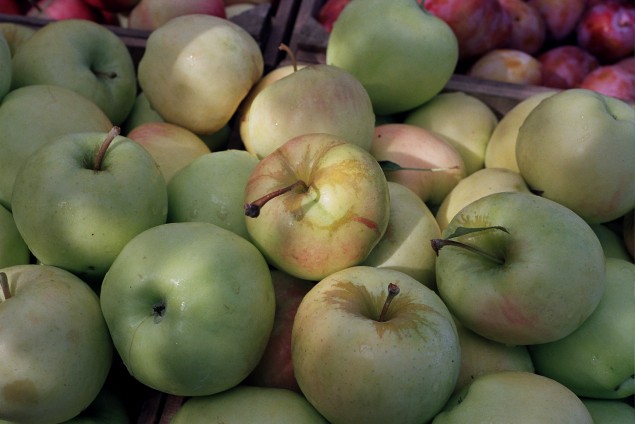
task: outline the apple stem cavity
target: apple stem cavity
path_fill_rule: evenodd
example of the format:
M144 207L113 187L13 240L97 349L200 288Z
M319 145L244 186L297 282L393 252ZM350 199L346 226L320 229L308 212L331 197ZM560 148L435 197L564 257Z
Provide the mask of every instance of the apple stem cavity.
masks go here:
M445 246L452 246L462 248L467 250L473 253L478 254L502 266L505 262L504 259L499 258L473 246L455 240L445 239L431 239L431 245L437 256L439 255L439 251Z
M5 300L13 296L11 295L8 280L8 278L5 272L0 272L0 284L2 291Z
M399 293L401 289L397 285L393 283L389 283L388 288L388 292L381 312L378 319L379 322L385 322L389 307L393 300Z
M104 141L101 145L94 158L93 165L93 170L97 172L97 171L101 171L102 167L103 160L106 152L112 142L120 133L120 128L114 125L108 133Z
M293 71L295 72L298 70L297 65L297 61L295 55L288 45L281 43L279 46L279 50L286 52L289 56L291 63L293 67Z
M258 217L260 214L261 208L268 202L274 198L291 191L300 186L306 191L308 188L306 184L303 180L299 180L286 187L276 190L261 197L253 202L244 204L244 212L247 217L254 218Z

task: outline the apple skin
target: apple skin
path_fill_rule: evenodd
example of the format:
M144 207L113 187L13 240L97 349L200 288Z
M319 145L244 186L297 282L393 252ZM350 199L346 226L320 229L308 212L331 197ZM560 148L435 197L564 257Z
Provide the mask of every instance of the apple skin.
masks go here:
M626 402L618 400L592 399L586 398L582 398L582 402L586 406L592 417L594 424L629 424L635 421L635 408L630 404Z
M2 69L2 73L0 75L0 99L4 98L8 93L11 89L12 71L12 56L10 47L9 43L3 33L0 33L0 68Z
M15 223L12 213L4 207L0 205L0 268L16 265L22 265L30 263L30 252L27 246L19 232Z
M376 114L393 114L411 109L428 101L442 90L452 75L458 62L459 48L456 36L448 24L432 14L414 0L392 0L388 3L382 0L368 0L349 3L341 12L329 36L326 51L326 63L343 68L358 78L369 94Z
M542 65L542 83L544 86L562 89L566 89L578 87L589 73L595 69L600 65L598 59L586 50L577 45L561 45L549 49L541 53L537 58Z
M517 84L535 85L538 86L542 85L542 64L532 55L518 49L504 48L500 48L489 51L481 56L471 65L466 74L473 77L478 78Z
M223 128L233 116L252 87L262 76L264 69L263 55L256 41L246 30L230 21L216 16L195 14L176 17L152 32L148 38L145 50L138 66L137 79L151 106L166 121L180 125L197 134L211 134Z
M590 413L579 398L567 388L554 380L530 372L516 371L501 371L480 376L469 385L451 398L443 410L432 420L431 424L459 424L471 422L487 422L493 424L504 424L508 423L523 424L546 423L573 424L593 424Z
M510 345L528 345L554 341L569 335L586 320L597 306L603 294L605 282L605 256L599 240L588 224L572 211L553 201L531 194L519 192L501 192L491 194L476 200L466 206L455 215L441 235L446 238L455 233L458 228L479 228L497 226L505 228L507 232L494 228L458 236L453 240L477 247L503 260L504 264L498 264L489 258L461 247L446 245L439 248L436 266L437 290L449 309L464 326L486 338ZM568 299L564 306L561 299Z
M588 0L569 0L565 1L557 0L528 0L527 2L538 10L545 19L547 28L547 36L549 41L561 41L575 34L576 28L586 9L586 4Z
M246 204L302 180L307 188L293 190L273 199L263 207L258 217L246 217L247 229L255 245L261 250L272 266L299 278L317 281L338 270L361 263L380 240L386 230L389 221L390 203L387 182L381 167L369 152L341 138L329 134L313 133L292 138L260 161L247 181L244 197Z
M174 17L192 14L204 14L226 19L225 6L223 0L181 0L177 2L170 0L141 0L128 12L127 28L152 31L163 25Z
M168 222L185 222L190 221L209 222L231 231L250 241L244 215L244 192L247 181L258 163L258 159L244 150L229 149L210 153L197 158L175 175L168 184Z
M281 388L266 388L240 385L225 392L209 396L197 397L188 399L175 414L171 422L173 424L200 424L209 423L211 418L223 423L250 423L273 424L327 424L327 422L301 394Z
M36 28L23 24L5 21L6 22L0 22L0 33L3 34L9 45L12 56L20 45L31 37L37 30Z
M305 296L297 310L292 333L292 357L295 374L301 389L311 404L331 423L381 423L394 422L403 424L428 422L443 406L451 394L457 379L460 363L460 351L458 337L453 319L443 302L435 292L406 274L391 269L361 266L356 266L339 271L318 282ZM378 320L386 298L388 283L396 284L400 290L391 303L384 321Z
M544 46L547 36L547 29L546 22L543 15L532 5L523 0L498 0L504 11L512 17L513 21L510 37L507 42L502 44L503 47L520 50L533 55L537 53Z
M0 124L3 134L0 138L0 149L3 153L0 157L0 204L11 210L11 198L16 175L26 160L34 151L54 138L69 133L95 131L110 131L112 123L103 111L93 102L81 95L66 88L52 85L34 85L12 90L0 103Z
M529 113L519 130L516 143L516 157L520 172L530 188L541 192L542 196L558 202L571 209L590 223L601 223L617 219L633 208L635 200L635 147L632 136L635 132L635 109L623 101L585 89L569 89L553 95L543 101Z
M498 123L498 119L494 112L485 102L474 96L463 92L443 92L424 104L408 112L402 122L415 125L440 134L459 151L464 161L466 176L484 167L484 159L486 147L492 132Z
M41 147L28 158L16 177L12 198L13 213L16 225L28 247L40 262L64 268L86 279L101 279L126 243L141 231L166 222L168 204L166 183L151 155L139 144L125 137L117 136L106 152L101 170L96 172L92 169L94 156L106 137L106 133L73 133L62 136Z
M592 224L591 226L603 247L604 252L606 257L609 257L623 259L629 261L633 261L624 242L623 237L617 232L613 230L604 224Z
M115 125L119 125L131 110L136 96L137 84L134 64L130 53L122 39L105 27L97 23L80 19L71 19L52 22L38 30L16 50L13 59L13 72L12 89L35 84L51 84L63 86L83 95L98 105Z
M133 424L133 420L129 413L121 395L106 385L101 390L93 402L85 409L73 418L62 424Z
M204 396L224 391L239 384L256 366L265 348L272 328L275 309L275 297L269 268L261 253L249 242L229 231L210 223L198 222L165 223L149 229L135 237L125 246L104 277L100 297L102 310L116 349L130 374L141 383L162 392L179 396Z
M608 65L600 66L587 74L578 87L595 91L602 94L620 99L631 104L635 104L635 70L630 70L619 64Z
M6 273L12 297L6 299L0 292L0 315L3 323L0 329L0 354L3 359L0 370L0 418L12 422L40 424L58 423L76 416L96 398L105 382L112 363L113 348L110 336L102 315L97 295L86 283L71 273L55 267L30 264L3 268L2 272Z
M352 0L326 0L320 8L318 12L317 18L319 23L329 32L331 31L334 23L343 9Z
M595 311L576 331L564 338L553 342L529 347L533 362L538 373L560 382L579 396L601 399L624 399L635 394L635 365L633 361L635 354L635 264L624 259L606 258L606 287L604 295Z

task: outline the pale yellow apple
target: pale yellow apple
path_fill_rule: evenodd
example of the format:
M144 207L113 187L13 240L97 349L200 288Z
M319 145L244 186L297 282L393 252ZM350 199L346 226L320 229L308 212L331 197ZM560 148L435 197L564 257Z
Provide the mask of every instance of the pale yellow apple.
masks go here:
M209 148L201 138L189 130L177 125L165 122L148 122L138 126L128 133L127 137L139 143L151 154L158 166L166 182L170 181L174 175L198 157L211 152Z
M519 129L528 114L544 99L555 93L550 91L532 95L519 103L506 113L500 120L494 129L487 144L484 160L485 167L506 168L516 172L520 172L516 160L515 145Z
M498 118L491 108L483 101L472 95L462 92L448 92L439 94L429 101L409 112L404 120L405 123L412 124L444 135L447 141L457 149L463 158L467 176L484 167L484 161L485 151L491 135L498 122Z
M492 193L509 191L520 192L531 192L519 173L505 168L483 168L464 178L450 191L437 210L436 215L437 222L442 230L446 228L451 219L465 206L473 201Z

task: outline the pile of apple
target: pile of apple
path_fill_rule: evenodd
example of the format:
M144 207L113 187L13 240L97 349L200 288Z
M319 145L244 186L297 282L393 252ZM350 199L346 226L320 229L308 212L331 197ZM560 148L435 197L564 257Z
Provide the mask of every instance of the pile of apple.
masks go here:
M418 0L428 11L448 23L458 39L460 60L456 71L475 77L513 83L537 85L561 89L587 88L631 102L635 102L635 4L630 0L570 0L564 1L542 0ZM352 0L325 0L319 8L317 18L329 32L343 9Z
M135 384L183 399L170 423L443 423L574 423L631 422L634 417L635 293L634 233L635 199L635 109L625 101L580 88L549 92L527 98L500 119L483 101L462 92L443 92L459 61L459 43L448 23L424 11L415 0L367 0L350 2L331 32L325 64L289 64L264 74L262 51L246 30L226 19L199 13L172 18L151 33L137 69L124 43L108 28L87 20L59 20L36 30L13 24L0 26L0 279L0 423L78 423L95 411L120 423L135 422L121 394L107 384L118 362ZM231 134L240 138L242 148L231 148Z

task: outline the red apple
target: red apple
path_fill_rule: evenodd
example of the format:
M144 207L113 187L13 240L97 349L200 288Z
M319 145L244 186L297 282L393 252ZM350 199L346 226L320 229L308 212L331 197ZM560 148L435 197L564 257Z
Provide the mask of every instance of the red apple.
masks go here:
M586 7L586 0L527 0L528 4L532 5L542 14L545 19L547 27L547 34L548 38L558 41L563 40L571 35L575 32L576 27L584 12Z
M498 0L503 8L512 18L511 35L505 47L523 51L530 54L534 54L539 51L545 42L547 34L546 23L545 19L535 7L523 0Z
M351 0L326 0L326 1L319 10L317 18L318 20L329 33L332 28L333 24L341 12L344 8Z
M26 11L26 16L34 17L53 20L76 19L82 19L97 22L101 22L101 16L97 9L90 6L82 0L39 0Z
M118 13L123 13L128 12L141 0L82 0L87 4L97 9L104 11Z
M133 29L150 30L154 30L165 23L172 18L179 16L193 14L200 14L216 16L222 18L226 18L225 5L223 0L181 0L177 1L171 0L140 0L136 6L131 10L128 16L128 27Z
M0 13L5 14L20 14L21 10L17 0L0 0Z
M291 336L294 319L299 305L307 292L314 286L315 282L297 278L278 270L272 270L271 274L275 292L276 306L273 328L267 346L259 363L247 379L248 384L264 387L284 388L302 393L295 378L291 356Z
M485 54L475 61L467 73L470 76L485 79L518 84L542 85L542 65L536 58L529 54L519 50L509 49L495 49Z
M601 66L589 73L581 83L579 87L593 90L602 94L618 98L631 103L635 102L635 72L626 65L613 64Z
M429 12L443 20L450 26L457 38L459 45L460 59L468 59L476 57L505 44L510 37L512 24L512 19L497 0L419 0Z
M597 57L604 63L612 63L633 54L635 46L635 4L624 4L616 2L598 3L587 10L577 27L577 41L579 45Z
M555 88L564 89L577 87L590 72L599 66L599 62L596 57L581 47L576 45L562 45L550 49L540 54L537 58L542 64L543 79L542 85Z

